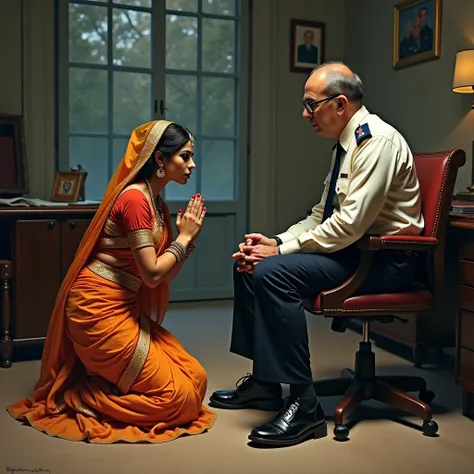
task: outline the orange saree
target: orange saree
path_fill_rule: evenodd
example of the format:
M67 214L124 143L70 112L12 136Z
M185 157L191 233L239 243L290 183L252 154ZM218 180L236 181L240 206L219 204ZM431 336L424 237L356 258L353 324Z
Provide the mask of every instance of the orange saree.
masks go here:
M114 206L125 187L132 182L155 148L169 122L157 121L141 125L132 133L126 153L109 184L102 202L78 249L76 256L59 291L47 334L39 379L32 397L20 400L8 407L8 412L15 418L26 422L49 435L75 441L84 440L94 443L112 443L117 441L158 443L172 440L184 434L197 434L212 428L216 415L203 404L207 383L206 373L198 361L188 354L174 336L161 326L168 303L169 287L165 282L153 289L146 287L131 269L132 265L118 269L104 264L93 257L94 249L106 244L111 248L123 248L124 236L114 228L112 218ZM168 209L164 206L165 223L159 228L150 228L157 255L162 254L172 239L171 225ZM144 230L134 231L137 236Z

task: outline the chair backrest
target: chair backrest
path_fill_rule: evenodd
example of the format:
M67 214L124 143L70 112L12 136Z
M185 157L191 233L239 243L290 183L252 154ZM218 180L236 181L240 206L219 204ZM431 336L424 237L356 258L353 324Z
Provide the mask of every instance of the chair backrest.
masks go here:
M424 252L419 262L417 280L427 285L434 295L434 309L440 310L443 303L443 298L445 258L445 241L449 220L449 214L451 207L454 188L459 168L463 166L466 160L466 155L463 150L458 149L431 153L414 153L415 164L419 182L422 202L422 209L425 225L422 235L437 238L439 243L434 252Z
M422 235L429 237L434 237L443 242L448 222L449 215L458 169L463 166L466 160L466 156L463 150L457 149L440 152L430 153L418 153L414 154L415 164L419 182L422 201L422 212L425 224L424 230Z

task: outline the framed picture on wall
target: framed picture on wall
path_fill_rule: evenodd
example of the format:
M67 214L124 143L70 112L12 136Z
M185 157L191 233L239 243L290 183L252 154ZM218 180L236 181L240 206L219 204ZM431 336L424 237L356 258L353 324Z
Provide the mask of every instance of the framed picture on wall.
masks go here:
M325 50L325 24L323 23L304 20L298 20L294 19L290 21L291 29L290 72L298 72L309 73L317 66L324 62Z
M0 114L0 196L20 196L29 192L28 178L23 119L20 115Z
M440 58L441 34L441 9L442 0L407 0L394 6L394 26L393 49L393 67L397 69Z

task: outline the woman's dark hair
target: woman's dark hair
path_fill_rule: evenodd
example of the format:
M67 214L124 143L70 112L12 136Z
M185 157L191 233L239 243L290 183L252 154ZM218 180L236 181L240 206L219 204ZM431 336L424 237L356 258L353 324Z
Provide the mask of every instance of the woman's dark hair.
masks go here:
M165 158L169 158L180 150L191 138L190 132L184 127L175 123L171 123L166 129L155 149L145 164L138 173L135 180L138 181L143 181L150 178L157 171L157 164L154 156L156 151L159 151Z

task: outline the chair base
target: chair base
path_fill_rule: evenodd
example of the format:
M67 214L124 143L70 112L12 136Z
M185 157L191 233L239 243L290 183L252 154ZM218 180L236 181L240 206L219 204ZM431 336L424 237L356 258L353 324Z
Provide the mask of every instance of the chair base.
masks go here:
M375 355L371 348L371 342L360 342L355 359L355 371L348 369L343 370L340 378L329 379L320 381L314 383L315 390L318 396L343 396L337 405L335 411L335 424L334 435L337 440L344 440L348 437L349 429L344 422L354 410L358 406L364 401L373 399L385 403L390 406L420 417L423 421L422 429L423 433L429 436L434 436L438 430L438 426L432 419L430 404L435 397L433 392L427 390L426 383L423 378L414 376L375 376ZM412 396L406 392L419 392L419 398Z

